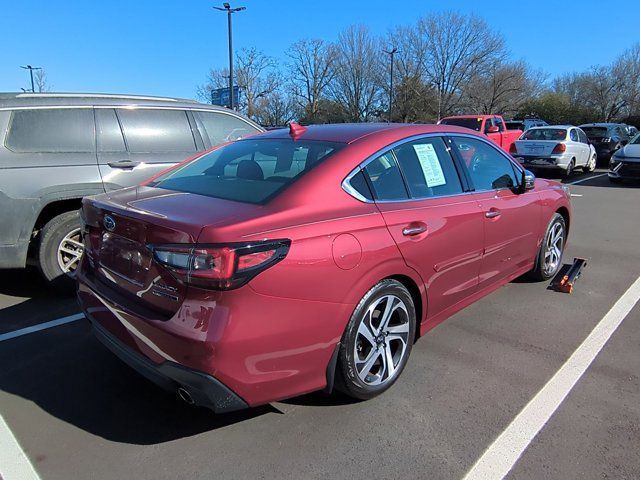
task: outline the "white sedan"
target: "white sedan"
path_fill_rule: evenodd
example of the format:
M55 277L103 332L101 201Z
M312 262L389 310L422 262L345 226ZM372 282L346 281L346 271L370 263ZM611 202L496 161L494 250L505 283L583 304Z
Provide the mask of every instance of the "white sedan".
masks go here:
M566 176L570 176L577 166L587 173L594 170L596 166L597 155L594 147L590 144L586 135L579 127L566 126L554 126L534 127L523 133L517 141L512 144L510 151L512 156L527 168L536 169L561 169Z

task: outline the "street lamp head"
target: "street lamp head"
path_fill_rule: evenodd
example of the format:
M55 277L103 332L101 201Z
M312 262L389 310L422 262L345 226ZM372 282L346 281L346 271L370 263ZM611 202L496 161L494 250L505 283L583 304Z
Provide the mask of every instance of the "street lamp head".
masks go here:
M229 3L228 2L224 2L223 5L224 8L228 10L231 8Z

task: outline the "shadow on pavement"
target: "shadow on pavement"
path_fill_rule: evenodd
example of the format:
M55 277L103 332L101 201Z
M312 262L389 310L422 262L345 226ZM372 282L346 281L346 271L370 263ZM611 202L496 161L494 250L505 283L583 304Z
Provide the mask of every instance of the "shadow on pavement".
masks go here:
M111 441L130 444L149 445L166 442L221 428L266 414L280 412L270 405L227 414L216 415L208 409L191 407L149 382L115 357L94 338L85 320L24 337L0 343L0 389L34 403L51 415L78 428Z
M9 332L73 314L79 311L74 295L64 295L49 288L36 270L31 268L20 270L0 270L0 334Z

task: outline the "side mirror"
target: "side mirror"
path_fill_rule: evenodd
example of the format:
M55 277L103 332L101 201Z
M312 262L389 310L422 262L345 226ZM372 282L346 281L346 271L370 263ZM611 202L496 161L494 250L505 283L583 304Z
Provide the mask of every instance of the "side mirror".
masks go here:
M522 191L525 192L534 189L536 177L535 176L532 172L528 170L524 170L522 176Z
M487 133L499 133L499 131L500 131L498 126L492 125L487 129Z

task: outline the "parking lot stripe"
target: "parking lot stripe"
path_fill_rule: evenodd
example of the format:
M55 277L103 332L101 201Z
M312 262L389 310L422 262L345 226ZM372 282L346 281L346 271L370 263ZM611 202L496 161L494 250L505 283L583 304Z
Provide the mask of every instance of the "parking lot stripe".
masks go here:
M529 445L551 417L634 306L640 298L640 276L619 299L593 329L589 335L547 383L520 412L508 426L489 447L468 472L462 480L501 480L506 476Z
M0 342L8 340L25 335L43 330L65 324L85 318L83 313L80 313L46 322L28 327L3 334L0 335Z
M586 178L583 178L579 180L573 182L569 182L569 185L573 185L577 184L590 180L597 178L602 177L607 175L607 173L602 173L604 174L601 174L590 176Z
M27 456L20 446L17 440L1 415L0 416L0 444L3 448L0 448L0 477L4 480L39 480L40 478Z

